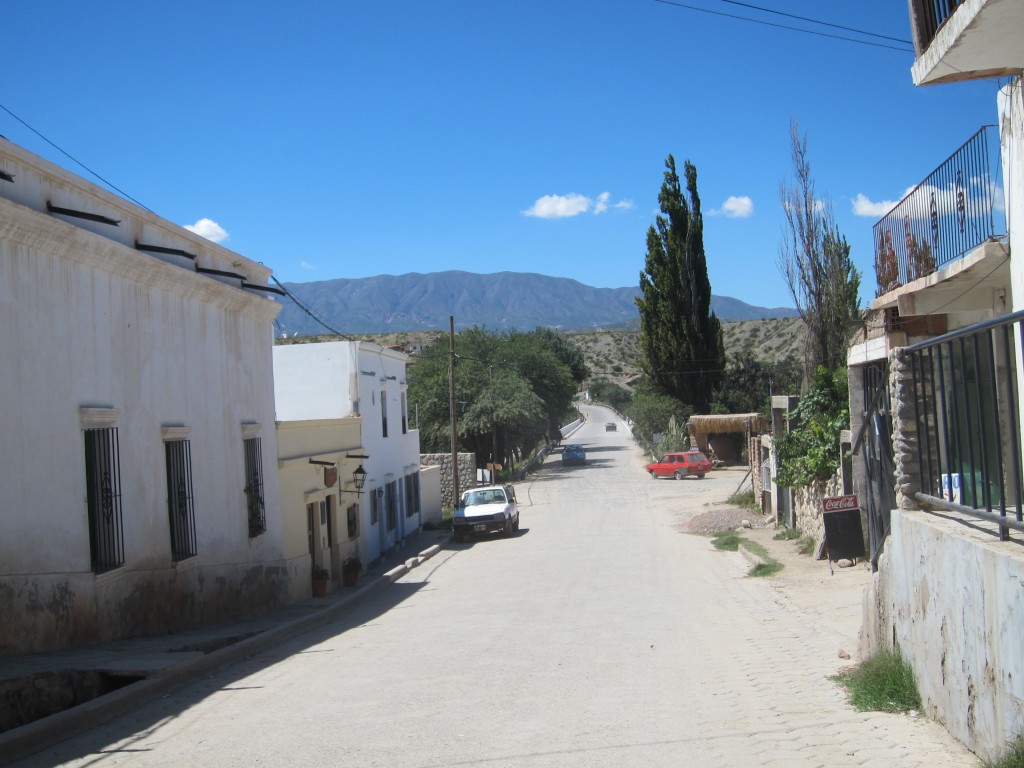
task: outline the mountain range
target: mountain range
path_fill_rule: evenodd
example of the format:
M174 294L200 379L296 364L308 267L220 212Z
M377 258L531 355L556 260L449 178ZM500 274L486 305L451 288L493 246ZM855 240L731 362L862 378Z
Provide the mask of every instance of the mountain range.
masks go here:
M458 329L476 326L498 331L513 330L527 331L540 326L566 331L628 329L639 327L639 314L634 300L640 293L639 287L617 288L595 288L571 279L528 273L503 272L483 275L461 271L448 271L283 284L289 293L308 309L308 313L288 298L282 298L283 308L277 320L278 332L289 336L322 334L327 331L309 313L343 334L373 334L421 330L447 330L452 315ZM730 297L712 296L712 309L721 321L795 317L795 308L760 308Z

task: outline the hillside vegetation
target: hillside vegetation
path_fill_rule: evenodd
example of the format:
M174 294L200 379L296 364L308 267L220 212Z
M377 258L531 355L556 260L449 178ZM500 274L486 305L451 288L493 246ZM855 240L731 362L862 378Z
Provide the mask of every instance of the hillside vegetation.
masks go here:
M786 318L727 322L722 324L727 358L746 355L766 364L802 361L806 333L805 326L799 318ZM638 336L637 331L609 331L601 332L567 334L570 340L582 349L593 380L604 379L629 389L640 375Z
M727 358L748 354L761 362L772 364L802 360L806 331L800 318L785 318L726 322L722 324ZM593 380L607 380L630 390L640 374L639 363L638 331L595 331L564 334L572 343L582 350ZM397 333L362 335L358 337L384 346L425 347L437 343L448 344L448 334L438 331L409 331ZM277 340L278 344L335 341L340 337L329 335L319 335Z

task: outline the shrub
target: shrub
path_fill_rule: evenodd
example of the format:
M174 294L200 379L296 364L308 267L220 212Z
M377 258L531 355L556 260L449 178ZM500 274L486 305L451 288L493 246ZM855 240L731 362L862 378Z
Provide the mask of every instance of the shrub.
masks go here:
M836 675L832 679L847 690L851 704L860 711L905 712L920 709L921 701L911 668L897 650L886 650L877 654L851 670Z

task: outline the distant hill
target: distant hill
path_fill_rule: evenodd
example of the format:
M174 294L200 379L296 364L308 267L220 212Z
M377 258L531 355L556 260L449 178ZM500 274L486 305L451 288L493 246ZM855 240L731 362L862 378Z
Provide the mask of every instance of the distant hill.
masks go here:
M457 328L482 326L492 330L530 330L539 326L568 331L638 328L639 316L634 300L640 288L594 288L570 279L527 273L505 272L490 274L449 271L426 274L416 273L301 283L284 283L285 287L316 316L343 334L373 334L421 330L447 330L450 316L454 316ZM712 309L722 321L793 317L795 309L756 307L730 297L712 296ZM282 298L283 308L278 319L279 330L291 336L325 333L324 328L287 298Z

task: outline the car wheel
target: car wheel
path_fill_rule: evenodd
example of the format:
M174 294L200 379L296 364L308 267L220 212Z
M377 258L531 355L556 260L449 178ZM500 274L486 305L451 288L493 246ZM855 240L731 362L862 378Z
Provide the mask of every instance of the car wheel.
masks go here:
M698 479L702 479L705 477L705 473L698 473L697 476Z
M506 521L503 531L503 535L507 537L511 536L513 532L513 524L512 519L510 516Z
M518 513L513 524L513 531L518 532L520 527L520 519Z
M454 540L456 543L460 543L464 542L465 538L465 534L458 532L454 533Z
M655 472L653 471L649 472L651 479L657 479L657 476Z
M680 470L677 470L674 475L675 480L681 480L685 477L685 473Z

